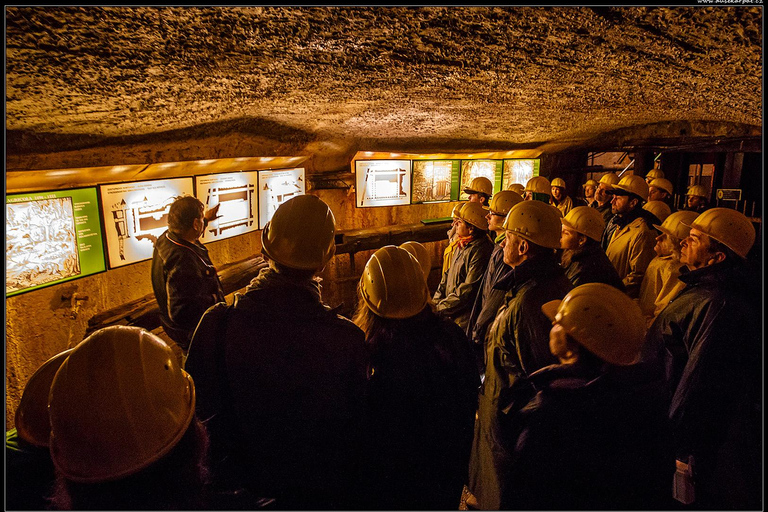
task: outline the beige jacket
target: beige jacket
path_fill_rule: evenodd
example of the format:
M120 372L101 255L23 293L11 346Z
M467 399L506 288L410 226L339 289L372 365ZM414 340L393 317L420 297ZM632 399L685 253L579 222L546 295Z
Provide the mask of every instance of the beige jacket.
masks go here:
M648 266L640 288L639 297L639 304L646 318L649 327L661 311L666 307L670 300L675 297L686 285L678 279L682 265L673 255L655 257Z
M656 233L649 228L642 217L638 217L627 225L614 231L606 251L607 256L616 269L626 288L626 292L631 297L636 299L639 295L639 289L648 266L655 255L654 249Z

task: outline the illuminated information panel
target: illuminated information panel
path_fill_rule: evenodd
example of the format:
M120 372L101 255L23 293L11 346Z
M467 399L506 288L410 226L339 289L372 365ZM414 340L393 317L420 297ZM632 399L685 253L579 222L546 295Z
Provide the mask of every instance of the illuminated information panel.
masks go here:
M493 193L501 191L502 169L503 160L461 160L461 171L460 200L464 201L468 200L468 195L463 191L476 177L484 177L490 180L493 185Z
M79 189L6 195L6 292L8 296L104 271L105 264L96 188Z
M304 195L306 190L305 183L305 172L304 168L294 168L296 169L272 170L258 171L259 207L259 229L263 229L272 217L279 206L290 199L300 195Z
M516 183L525 186L532 177L539 175L540 159L507 159L503 161L503 174L504 190L509 190L511 185Z
M412 203L457 201L459 194L460 160L413 160L412 187Z
M193 178L177 178L173 179L103 185L100 186L102 214L104 221L110 269L152 258L155 240L167 229L167 216L170 205L177 196L186 195L193 195Z
M258 230L258 213L257 196L258 177L256 171L230 173L195 176L195 183L196 197L204 204L206 211L220 205L217 213L218 217L209 223L200 240L204 243L227 238L253 231Z
M405 205L410 204L411 180L411 160L375 160L361 161L355 161L356 169L356 207L365 207Z

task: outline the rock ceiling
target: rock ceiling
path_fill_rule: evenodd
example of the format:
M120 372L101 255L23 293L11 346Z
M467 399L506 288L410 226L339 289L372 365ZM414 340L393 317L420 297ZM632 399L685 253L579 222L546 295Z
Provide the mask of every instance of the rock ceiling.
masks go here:
M261 140L264 153L302 153L326 144L343 151L423 148L446 151L477 148L508 149L600 141L607 138L648 139L684 135L727 137L760 136L762 125L762 7L727 6L710 8L436 7L6 7L6 139L8 155L65 151L115 144L159 145L197 138L231 138L233 133Z

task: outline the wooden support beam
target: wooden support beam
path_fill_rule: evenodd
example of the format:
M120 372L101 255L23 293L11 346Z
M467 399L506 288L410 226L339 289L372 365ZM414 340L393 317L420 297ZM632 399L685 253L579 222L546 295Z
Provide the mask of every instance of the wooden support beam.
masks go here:
M349 254L352 259L355 252L366 250L374 250L387 245L399 245L407 241L432 242L446 239L447 222L426 225L422 223L388 227L344 231L337 233L336 254ZM150 294L95 315L89 320L86 335L106 326L115 325L131 325L153 330L160 326L159 311L154 294ZM267 264L260 255L255 257L222 266L219 270L219 275L225 295L245 288L250 282Z

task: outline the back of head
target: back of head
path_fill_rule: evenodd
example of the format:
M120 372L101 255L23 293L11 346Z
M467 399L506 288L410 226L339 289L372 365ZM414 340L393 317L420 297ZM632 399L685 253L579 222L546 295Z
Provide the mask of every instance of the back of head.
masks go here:
M656 200L658 201L648 201L642 208L652 213L659 221L663 223L666 218L672 213L670 208L665 202Z
M614 190L622 190L628 193L633 194L638 197L643 201L648 200L648 184L644 179L636 175L629 175L620 179L618 183L613 186Z
M701 213L688 225L698 230L726 246L742 258L746 258L756 239L756 231L751 221L740 212L727 208L712 208Z
M510 190L504 190L506 191L501 191L494 195L490 202L489 209L493 212L506 215L513 206L523 201L523 198L517 193Z
M50 451L55 466L64 477L74 482L95 483L119 480L137 473L161 459L173 449L187 431L195 412L195 390L192 378L181 369L171 348L157 336L138 327L112 326L95 332L75 347L58 370L51 386L49 404L51 432Z
M401 248L409 252L419 263L426 280L428 278L431 271L431 257L429 252L423 244L415 241L408 241L398 246Z
M528 181L525 188L525 192L529 192L541 194L546 194L547 198L551 196L551 183L546 177L542 176L535 176Z
M170 207L167 219L168 229L174 233L183 233L192 228L195 220L203 217L204 211L204 204L194 196L181 196L176 198Z
M413 317L422 311L428 302L429 295L426 282L419 262L407 250L390 245L381 248L374 253L366 264L359 286L361 298L373 313L383 318L394 319L401 319Z
M602 215L597 209L586 206L581 206L571 209L562 220L562 224L568 228L572 229L579 233L599 242L601 239L605 225L605 221Z
M493 195L493 184L488 178L480 176L473 179L469 185L465 187L464 192L469 193L479 193L484 195L489 198Z
M262 230L262 250L270 259L287 268L299 270L322 270L335 253L335 217L327 204L317 197L310 195L302 195L293 198L280 205L272 218Z
M587 283L573 289L561 300L552 301L542 305L542 311L552 320L560 324L571 337L588 350L606 362L617 365L630 365L637 361L644 341L646 322L638 305L623 292L612 286L602 283Z
M697 213L692 211L682 210L671 214L663 221L661 225L653 225L656 229L679 240L686 238L690 232L690 224L700 215Z
M488 231L488 222L486 218L487 211L480 203L468 202L461 208L460 214L460 218L464 221L478 229L484 231Z
M18 434L24 441L41 448L47 448L49 444L50 430L50 421L48 411L48 399L51 385L56 373L73 349L68 349L54 356L41 365L31 377L24 389L20 403L15 414L15 423Z
M542 247L555 249L560 248L561 226L562 213L556 208L540 201L522 201L511 208L503 224L503 228L532 243Z

